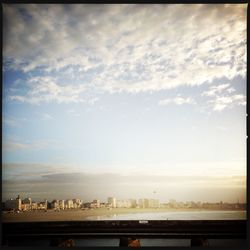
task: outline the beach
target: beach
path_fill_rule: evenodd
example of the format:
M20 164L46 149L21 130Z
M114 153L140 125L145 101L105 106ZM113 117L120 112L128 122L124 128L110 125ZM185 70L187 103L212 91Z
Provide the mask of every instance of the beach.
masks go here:
M223 210L215 211L217 210L199 209L184 209L148 208L141 209L135 208L115 208L110 210L106 208L101 208L97 209L93 209L83 210L79 209L65 210L56 211L52 210L47 210L47 213L43 210L39 210L27 211L18 213L14 213L2 212L2 222L21 222L44 221L71 221L94 220L102 220L137 219L170 219L213 219L245 219L246 215L245 211L239 210L231 211ZM166 215L165 217L162 215Z

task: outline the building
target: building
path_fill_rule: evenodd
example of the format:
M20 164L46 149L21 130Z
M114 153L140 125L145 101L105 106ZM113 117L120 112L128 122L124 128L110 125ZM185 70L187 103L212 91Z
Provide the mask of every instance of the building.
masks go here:
M138 204L140 209L141 208L149 208L149 199L139 199Z
M59 209L59 200L53 200L50 205L51 208L52 209L56 209L54 210Z
M80 208L82 203L83 202L79 199L74 199L72 200L73 202L73 208Z
M17 203L17 208L15 209L20 210L21 210L21 206L22 202L19 194L16 199Z
M65 208L65 201L64 200L60 200L58 201L59 209L64 210Z
M131 209L132 208L136 208L137 206L137 200L135 199L129 199Z
M26 211L27 210L31 210L32 208L32 199L30 198L24 198L26 199L22 200L22 210Z
M87 203L82 203L81 207L84 209L88 209L91 208L91 203L89 202L85 202Z
M125 205L127 205L125 200L117 200L116 203L116 207L119 208L126 208L127 206Z
M105 202L101 202L100 204L100 208L105 208L106 207L106 203Z
M150 199L149 202L149 208L159 208L160 207L160 203L158 199Z
M65 207L66 209L70 209L74 208L74 205L73 200L69 199L68 198L65 202Z
M44 202L41 202L37 203L37 209L42 210L47 210L48 206L48 200L47 202L46 198Z
M100 208L100 200L95 199L96 200L92 200L94 201L91 203L91 208Z
M21 204L21 209L22 211L26 211L31 210L31 205L27 204Z
M116 204L116 198L112 197L108 197L108 206L112 208L116 208L117 207Z
M136 200L128 199L130 200L117 200L116 203L116 207L119 208L129 208L133 207L131 206L136 207Z
M31 207L32 210L34 210L38 209L38 205L37 202L32 202Z
M177 203L175 199L170 199L169 202L169 207L172 208L177 208Z

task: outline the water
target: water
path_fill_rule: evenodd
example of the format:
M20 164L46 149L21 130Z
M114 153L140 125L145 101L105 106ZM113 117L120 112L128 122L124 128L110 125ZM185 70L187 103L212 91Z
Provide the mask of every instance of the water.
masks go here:
M95 216L87 217L86 220L244 220L247 218L246 213L246 211L168 211L170 212L144 213L135 213L121 214L117 214L101 216Z

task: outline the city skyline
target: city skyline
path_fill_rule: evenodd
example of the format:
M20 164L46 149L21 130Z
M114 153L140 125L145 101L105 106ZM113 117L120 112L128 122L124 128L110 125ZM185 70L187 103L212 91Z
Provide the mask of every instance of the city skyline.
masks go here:
M246 26L247 4L163 4L141 5L128 4L100 5L83 4L79 5L42 4L3 4L3 105L2 156L3 162L2 175L3 199L24 193L36 198L51 197L77 196L88 199L95 196L106 197L110 194L121 197L140 196L167 197L182 200L189 196L191 200L205 199L209 201L220 200L231 202L238 199L246 201Z
M198 200L200 201L186 200L178 200L171 198L167 200L163 201L155 198L149 198L143 197L139 198L131 197L128 199L119 199L119 197L106 197L106 200L100 200L97 198L95 198L91 200L84 200L77 198L73 198L59 199L55 198L50 200L46 198L42 200L35 200L31 197L24 196L26 197L24 198L19 195L18 194L16 198L10 198L1 202L5 203L9 201L20 200L22 205L23 204L30 204L34 202L37 203L50 203L50 204L59 202L64 202L73 201L71 202L76 203L79 205L94 204L104 204L108 205L109 204L113 206L114 207L118 207L122 205L117 205L118 203L127 202L131 202L137 204L135 205L140 205L140 203L149 202L157 202L158 206L165 204L174 204L178 206L190 204L196 204L194 205L201 204L199 205L206 204L247 204L243 202L242 202L238 199L235 201L231 203L226 202L222 200L219 200L215 202L210 202L203 200L204 201Z

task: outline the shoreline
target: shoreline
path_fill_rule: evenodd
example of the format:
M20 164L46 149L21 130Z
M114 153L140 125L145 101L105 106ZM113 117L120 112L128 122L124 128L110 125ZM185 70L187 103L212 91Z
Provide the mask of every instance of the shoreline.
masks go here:
M92 217L94 218L99 217L114 216L126 214L136 214L136 213L140 214L147 213L178 212L219 212L217 213L226 212L246 212L246 210L226 210L204 209L198 209L200 208L190 209L185 208L183 209L155 208L146 208L142 209L134 208L116 208L109 210L106 208L98 208L100 209L86 210L77 209L56 211L52 210L47 210L47 212L37 210L21 212L22 213L14 213L2 212L2 222L20 222L43 221L75 221L88 220Z

